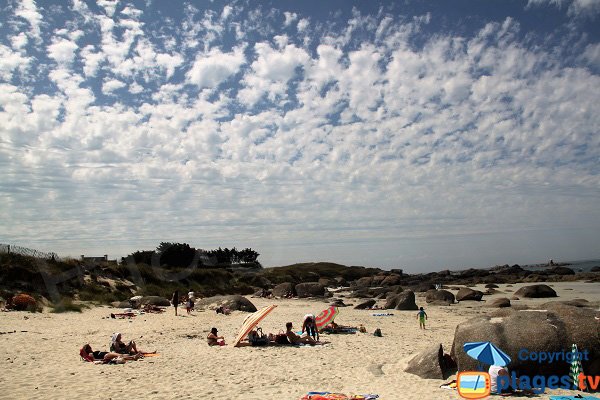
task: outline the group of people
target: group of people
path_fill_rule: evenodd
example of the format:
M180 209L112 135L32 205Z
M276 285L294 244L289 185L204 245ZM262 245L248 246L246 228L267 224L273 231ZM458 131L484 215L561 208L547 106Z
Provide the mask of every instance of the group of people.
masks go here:
M133 361L144 357L144 355L155 354L157 351L147 352L138 349L136 343L132 340L127 343L127 344L123 341L121 333L116 332L112 336L109 351L94 351L90 344L85 344L82 348L80 352L81 357L87 361L105 363L123 363L127 361Z
M189 315L194 308L195 302L195 292L190 288L187 297L185 301L187 314ZM172 294L171 302L175 310L175 315L178 315L177 309L180 303L182 304L178 289Z
M305 314L303 321L301 334L297 334L293 329L293 322L287 322L285 336L287 338L287 342L278 340L279 335L270 334L266 336L268 340L266 344L269 342L280 344L306 344L311 345L324 344L320 341L319 332L316 323L316 317L312 314ZM207 344L210 346L222 346L226 345L223 336L219 336L217 328L213 327L207 337ZM252 331L249 335L250 338L257 336L257 331Z

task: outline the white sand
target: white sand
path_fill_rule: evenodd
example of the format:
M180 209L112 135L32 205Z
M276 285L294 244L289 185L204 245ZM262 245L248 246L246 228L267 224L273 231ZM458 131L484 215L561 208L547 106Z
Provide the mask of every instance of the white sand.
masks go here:
M442 343L446 352L450 352L455 328L458 323L476 315L492 311L481 303L465 302L448 307L428 307L420 296L416 302L425 306L429 317L427 331L419 330L415 311L392 311L395 316L383 317L372 316L373 311L358 311L350 307L342 308L336 322L346 325L364 324L369 333L350 335L321 335L331 344L314 347L275 347L261 348L207 347L205 337L214 325L230 344L248 313L236 312L229 316L218 315L211 311L201 312L175 317L172 308L163 314L148 314L125 320L107 318L115 309L98 307L79 313L64 314L12 312L0 314L0 332L13 332L0 335L1 399L72 399L80 396L86 399L171 399L297 399L310 390L337 391L347 393L377 393L384 399L459 399L457 392L439 389L440 380L425 380L402 371L406 362L415 352L435 343ZM160 356L120 365L95 365L81 361L77 353L84 343L90 343L95 350L107 350L111 334L117 331L122 332L124 340L134 339L143 350L158 350ZM326 302L298 300L277 300L251 299L258 308L272 303L279 305L261 324L265 332L278 333L289 320L299 329L302 316L308 312L318 313L327 306ZM552 283L562 299L583 298L593 301L600 301L599 284L571 283ZM514 302L535 305L552 299L539 299ZM375 328L381 328L384 336L380 338L371 335ZM483 298L511 297L511 292ZM360 300L345 299L346 303L357 304ZM516 284L508 290L516 290L523 284ZM547 392L538 399L549 399ZM506 285L501 285L500 291L507 290ZM565 394L563 390L551 394Z

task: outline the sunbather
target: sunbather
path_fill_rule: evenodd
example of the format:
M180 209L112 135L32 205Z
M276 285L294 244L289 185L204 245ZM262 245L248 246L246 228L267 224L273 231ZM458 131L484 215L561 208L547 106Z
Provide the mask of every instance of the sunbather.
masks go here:
M120 354L113 352L93 351L89 344L85 344L82 349L80 353L81 357L88 361L94 362L95 361L100 361L103 363L107 363L114 360L118 362L117 358L124 361L128 360L136 360L140 358L142 354L132 355L134 356L128 355Z
M127 354L131 355L142 354L151 354L156 353L156 351L150 352L146 352L138 349L134 341L130 341L126 345L122 340L121 333L116 332L118 333L114 333L111 339L110 351L120 354Z
M290 343L293 344L309 344L314 345L318 343L314 340L314 339L309 336L300 336L295 333L292 329L293 325L291 322L287 322L289 323L286 323L286 334Z
M216 309L216 313L218 314L222 314L227 315L231 314L231 310L228 308L222 305Z

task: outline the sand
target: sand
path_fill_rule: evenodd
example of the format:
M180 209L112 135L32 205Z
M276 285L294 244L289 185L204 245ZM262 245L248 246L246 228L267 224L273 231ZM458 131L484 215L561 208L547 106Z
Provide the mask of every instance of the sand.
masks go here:
M217 327L228 343L232 342L247 313L235 312L230 316L218 315L212 311L195 311L190 317L182 309L176 318L172 308L162 314L148 314L125 320L108 318L110 313L120 311L109 307L94 307L81 313L42 313L0 312L0 332L11 332L0 335L0 366L2 371L0 399L72 399L80 396L90 399L297 399L310 390L323 390L349 393L377 393L384 399L459 399L457 392L440 389L441 380L428 380L403 372L406 362L417 352L434 343L441 343L446 352L450 352L456 325L472 317L492 310L477 302L464 302L448 307L426 305L422 297L417 297L417 303L424 305L429 316L427 331L420 330L414 311L392 311L394 316L380 317L372 316L373 311L342 308L336 322L346 325L364 324L369 334L341 335L321 335L330 344L313 347L276 347L260 348L208 347L205 338L211 327ZM161 355L123 365L96 365L81 361L77 353L84 343L90 343L95 350L107 350L112 332L121 332L125 341L134 339L142 350L157 350ZM279 333L289 320L299 329L302 316L309 312L318 313L327 306L328 302L291 299L274 300L251 299L258 308L272 303L279 305L261 324L265 332ZM576 298L600 301L600 285L580 282L552 283L561 300ZM513 302L534 305L550 299L532 299ZM550 394L565 394L569 392L557 390L548 392L536 398L548 399ZM512 292L483 297L488 301L496 297L512 297ZM524 284L516 284L511 287L501 286L499 291L516 290ZM383 338L375 337L371 334L377 327L383 331ZM359 303L358 299L345 299L346 303Z

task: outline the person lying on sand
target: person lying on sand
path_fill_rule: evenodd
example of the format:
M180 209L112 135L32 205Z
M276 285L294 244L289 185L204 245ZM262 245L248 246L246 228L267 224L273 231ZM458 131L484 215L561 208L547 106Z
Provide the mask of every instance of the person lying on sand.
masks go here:
M113 333L111 340L110 351L120 354L126 354L133 355L146 353L144 354L153 354L157 351L149 352L143 351L138 349L135 342L131 340L127 345L122 341L122 337L121 333Z
M126 355L120 354L113 352L93 351L89 344L85 344L82 349L81 356L88 361L94 362L99 361L103 363L108 363L112 361L119 362L121 359L123 363L128 360L137 360L142 357L141 354L132 355Z
M286 323L286 335L288 339L291 344L307 344L314 345L318 343L314 340L314 339L309 336L300 336L293 332L292 328L293 324L291 322L287 322L289 323Z
M218 331L217 328L213 327L207 337L207 342L209 346L217 346L215 345L223 346L225 345L224 338L223 336L217 336Z
M218 314L222 314L227 315L231 314L231 310L228 308L224 306L220 306L216 309L216 313Z

